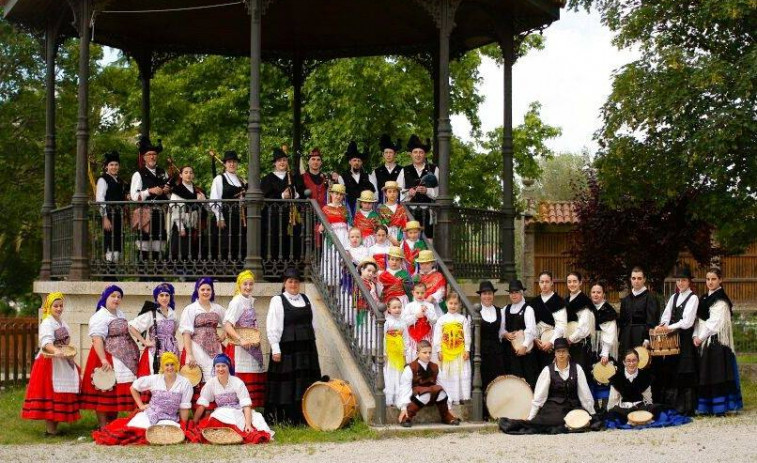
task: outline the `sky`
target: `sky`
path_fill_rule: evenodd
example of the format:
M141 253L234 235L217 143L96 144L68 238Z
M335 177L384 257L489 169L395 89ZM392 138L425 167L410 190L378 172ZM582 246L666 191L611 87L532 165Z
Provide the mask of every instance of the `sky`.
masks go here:
M542 105L541 116L545 123L562 128L562 136L548 142L548 146L556 152L579 152L586 147L593 154L598 145L592 139L595 131L601 127L600 108L610 93L613 71L636 58L633 52L618 49L612 43L613 33L600 23L600 16L595 13L575 12L562 9L560 20L554 23L544 31L545 49L530 52L515 63L513 70L513 121L516 126L521 124L530 103L538 100ZM480 70L483 80L479 88L485 99L479 111L484 134L503 123L503 76L502 67L497 66L493 60L485 58ZM454 115L452 119L453 133L470 142L470 126L463 116Z

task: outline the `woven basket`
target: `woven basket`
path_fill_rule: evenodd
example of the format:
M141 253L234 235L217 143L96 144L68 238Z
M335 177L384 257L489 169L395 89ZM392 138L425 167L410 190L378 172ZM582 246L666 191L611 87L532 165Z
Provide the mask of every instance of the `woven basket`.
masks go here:
M77 353L77 349L73 346L67 345L59 346L63 353L63 357L68 358L72 358L76 357ZM49 353L43 350L41 352L43 357L52 358L57 358L57 356Z
M202 434L205 439L212 444L217 445L225 445L240 444L243 442L243 438L236 432L230 428L222 427L213 427L209 428L202 429Z
M150 445L172 445L182 443L185 439L185 435L181 428L170 425L155 425L150 427L146 430L145 437Z
M247 340L255 345L259 345L261 341L261 337L260 332L257 328L235 328L236 333L237 333L241 340ZM229 340L233 344L238 344L233 340Z

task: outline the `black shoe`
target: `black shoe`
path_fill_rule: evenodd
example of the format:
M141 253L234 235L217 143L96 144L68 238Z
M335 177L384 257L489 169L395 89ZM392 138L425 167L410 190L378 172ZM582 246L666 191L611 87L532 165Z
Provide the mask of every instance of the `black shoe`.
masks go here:
M406 420L402 422L401 421L401 426L407 428L413 427L412 426L412 421L410 420Z

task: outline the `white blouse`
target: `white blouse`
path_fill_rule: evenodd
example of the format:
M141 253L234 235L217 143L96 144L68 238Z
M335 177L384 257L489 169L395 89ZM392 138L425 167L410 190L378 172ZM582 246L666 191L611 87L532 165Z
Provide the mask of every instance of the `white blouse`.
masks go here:
M413 372L408 364L404 369L400 378L400 385L398 397L398 405L401 410L406 410L407 406L411 402L413 385ZM418 360L418 363L425 368L428 368L429 363L426 363ZM439 384L438 377L437 378L436 384ZM439 398L442 399L441 395ZM443 392L439 394L445 393Z
M215 401L215 396L221 394L233 392L238 396L240 407L251 406L252 402L246 387L243 381L235 376L229 375L227 385L223 386L215 376L205 383L201 390L200 395L197 401L197 405L208 407L209 403Z
M652 405L652 395L651 386L642 392L643 401L631 402L625 402L621 401L622 398L619 392L611 385L607 406L607 411L617 406L624 409L629 409L637 405L642 402L648 405ZM626 378L632 383L638 375L638 369L635 373L629 374L624 368L623 372Z
M584 308L579 311L577 315L578 317L578 326L569 338L569 342L575 343L587 338L592 335L595 330L595 316L592 310L588 308Z
M191 409L191 400L193 392L193 388L187 379L180 375L176 375L176 378L170 390L166 386L164 374L156 374L140 377L132 383L132 387L139 392L152 391L168 391L182 394L181 402L179 406L180 409ZM152 425L146 413L143 411L138 413L128 422L127 426L146 429ZM160 420L155 424L162 425L168 425L179 426L179 424L171 420Z
M426 306L425 316L429 324L434 324L437 319L437 315L433 305L431 303L427 302L412 301L404 307L401 313L401 317L409 327L410 326L414 325L421 315L421 306Z
M538 334L534 311L532 307L526 305L524 316L524 321L526 326L524 332L524 345L529 352L532 349L534 340ZM518 314L522 308L526 303L524 299L520 303L511 305L509 311L510 314ZM502 334L506 334L507 332L504 326L506 306L503 310L502 321Z
M119 319L126 319L124 314L119 308L114 315L108 309L103 307L98 310L95 314L90 317L88 327L88 335L91 337L101 337L104 343L108 335L108 328L110 323L114 320ZM116 357L112 356L112 363L116 376L117 383L133 382L137 378L132 371Z
M559 369L556 363L544 367L537 380L534 392L531 411L528 418L529 421L534 418L547 399L551 382L551 375L550 368L554 368L563 380L567 380L570 372L570 362L565 369ZM584 372L580 365L576 365L578 389L578 396L583 408L592 415L595 415L594 400Z
M663 325L667 325L671 330L682 329L688 329L692 327L696 320L696 315L699 301L697 296L692 294L686 303L683 314L682 319L675 323L669 324L672 316L674 295L673 294L669 300L661 317L660 323ZM690 289L678 294L678 304L682 303L691 293Z
M149 330L153 325L153 311L150 310L129 321L129 325L141 333L142 332L146 332L149 337ZM166 320L175 320L175 309L169 309L168 316L163 315L162 311L159 308L156 312L158 322L159 321Z
M228 323L235 327L237 322L245 310L249 308L254 310L254 303L255 299L251 297L246 297L240 294L236 294L230 302L227 308L223 323ZM248 353L245 349L235 345L234 358L235 368L238 373L257 373L265 371L264 366L258 364L257 360ZM260 326L260 320L258 320L258 326Z
M182 312L179 327L179 332L182 334L187 333L194 334L194 322L196 317L200 314L211 312L216 312L219 316L219 326L222 326L222 322L225 316L225 309L221 306L213 302L210 302L211 310L205 310L200 304L199 299L185 307Z
M66 358L52 357L51 360L53 365L52 376L53 390L57 393L80 393L79 369ZM48 316L39 324L38 331L38 335L40 351L35 358L40 358L45 347L50 344L54 344L55 339L54 332L62 327L67 329L70 335L71 331L68 325L63 321L59 322L52 316Z
M273 296L270 301L269 308L266 320L266 330L268 339L271 346L271 354L281 354L280 341L283 333L284 315L284 310L281 298L286 297L289 303L295 307L304 307L306 303L302 295L298 293L297 295L292 295L285 291L282 295ZM314 314L312 321L313 330L316 332L316 323Z

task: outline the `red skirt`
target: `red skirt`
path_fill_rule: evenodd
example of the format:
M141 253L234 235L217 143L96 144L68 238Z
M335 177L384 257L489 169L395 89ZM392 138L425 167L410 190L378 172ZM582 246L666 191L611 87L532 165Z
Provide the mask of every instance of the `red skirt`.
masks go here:
M48 420L58 422L73 422L80 419L80 410L79 394L73 393L56 393L53 388L53 359L41 356L33 362L29 384L26 393L21 415L22 419L37 420ZM79 366L76 371L79 372Z
M201 389L205 385L205 381L201 381L197 386L194 386L193 390L192 401L193 406L192 408L195 412L197 408L197 401L199 398ZM180 357L180 365L183 366L185 365L186 351L185 349L182 349ZM211 402L207 408L206 406L206 411L211 410L209 411L215 410L216 406L215 402Z
M146 429L126 426L133 417L134 413L127 417L117 419L110 423L104 428L92 432L92 437L96 444L103 445L146 445L148 443L145 437Z
M197 426L186 431L186 435L189 441L195 443L208 443L201 434L202 429L216 427L224 427L232 429L243 438L243 443L248 444L258 444L270 442L271 438L270 434L264 431L252 430L254 431L248 433L239 430L236 426L224 423L214 418L207 417L199 421Z
M115 413L123 411L133 411L136 407L136 405L130 391L131 382L117 383L115 387L109 391L101 391L95 388L92 382L92 376L94 369L100 367L101 363L93 347L89 353L82 382L81 391L81 408L103 413ZM106 352L106 359L112 364L112 355Z
M253 408L259 407L263 407L265 403L265 390L267 378L267 373L243 373L236 371L235 375L245 383L247 389L251 399ZM235 345L230 344L225 349L226 353L231 359L233 364L235 361Z
M137 377L142 377L152 375L152 365L150 365L149 348L145 348L140 358L138 365ZM142 402L146 404L150 402L151 395L150 391L145 391L140 394Z

